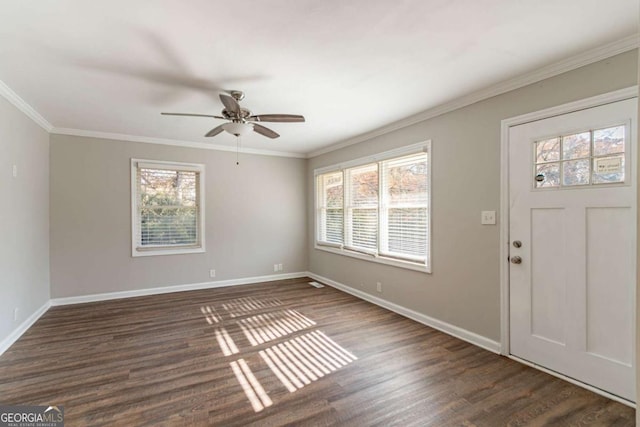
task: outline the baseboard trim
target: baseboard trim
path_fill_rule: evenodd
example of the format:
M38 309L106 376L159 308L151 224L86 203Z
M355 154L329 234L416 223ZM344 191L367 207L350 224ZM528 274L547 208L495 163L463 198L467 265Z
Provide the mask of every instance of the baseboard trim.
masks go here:
M235 279L189 284L116 292L59 298L54 298L49 301L22 323L19 327L0 343L0 356L52 306L68 305L161 294L233 286L237 286L281 280L308 277L367 301L450 335L497 354L500 354L500 343L485 337L448 323L431 317L402 306L355 289L333 280L311 272L296 272L283 274L250 277Z
M52 306L58 306L102 301L109 300L161 294L197 290L208 289L231 286L247 285L251 284L288 279L307 277L308 272L295 272L291 273L250 277L235 279L207 282L159 287L144 289L96 294L59 298L55 298L50 301Z
M10 335L0 342L0 356L8 349L48 310L51 306L51 301L47 301L46 303L37 310L16 328Z
M431 317L402 306L374 296L356 289L350 287L338 282L311 272L307 272L306 275L311 278L362 299L382 307L406 317L472 344L496 354L500 354L501 346L499 342L490 339L467 330L437 319Z

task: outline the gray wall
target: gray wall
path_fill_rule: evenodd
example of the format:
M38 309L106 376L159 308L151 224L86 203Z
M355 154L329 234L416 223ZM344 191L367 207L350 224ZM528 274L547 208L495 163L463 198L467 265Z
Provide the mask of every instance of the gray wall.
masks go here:
M57 135L51 135L51 291L53 298L130 290L268 275L273 275L273 263L283 263L283 273L307 270L306 211L306 160L243 154L237 167L235 153L160 145ZM206 168L205 198L206 253L141 257L131 258L130 165L131 158L204 163ZM209 269L216 269L216 279L209 278Z
M23 322L33 314L49 300L49 134L3 98L0 97L0 198L2 205L0 220L0 302L0 342L5 339ZM13 179L12 170L14 163L18 168L18 176ZM17 322L13 317L15 308L19 309Z
M485 210L499 210L500 196L500 121L504 119L637 84L637 51L632 51L611 58L472 105L364 142L310 159L308 170L307 200L309 228L309 270L315 273L497 341L500 337L499 226L480 225L480 211ZM421 273L329 253L314 249L313 170L317 168L426 140L432 139L432 274ZM383 295L375 292L375 285L378 281L383 283Z

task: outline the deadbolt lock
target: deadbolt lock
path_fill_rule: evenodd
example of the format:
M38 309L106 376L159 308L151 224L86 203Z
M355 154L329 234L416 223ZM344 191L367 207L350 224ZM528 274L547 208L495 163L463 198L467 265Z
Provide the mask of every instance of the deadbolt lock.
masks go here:
M516 248L520 248L522 245L521 241L517 240L513 241L513 246Z

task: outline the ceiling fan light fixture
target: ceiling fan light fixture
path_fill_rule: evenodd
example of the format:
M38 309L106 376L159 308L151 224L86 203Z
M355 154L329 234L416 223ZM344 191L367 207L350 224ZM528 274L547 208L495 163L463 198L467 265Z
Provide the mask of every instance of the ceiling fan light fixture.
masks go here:
M242 136L247 134L253 131L253 124L244 122L230 122L222 125L222 128L227 132L233 135L238 136Z

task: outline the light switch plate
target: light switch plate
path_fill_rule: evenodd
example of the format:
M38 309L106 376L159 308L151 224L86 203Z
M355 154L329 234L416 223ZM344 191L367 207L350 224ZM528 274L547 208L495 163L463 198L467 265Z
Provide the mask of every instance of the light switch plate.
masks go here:
M486 225L495 225L496 223L496 211L482 211L481 214L481 224Z

